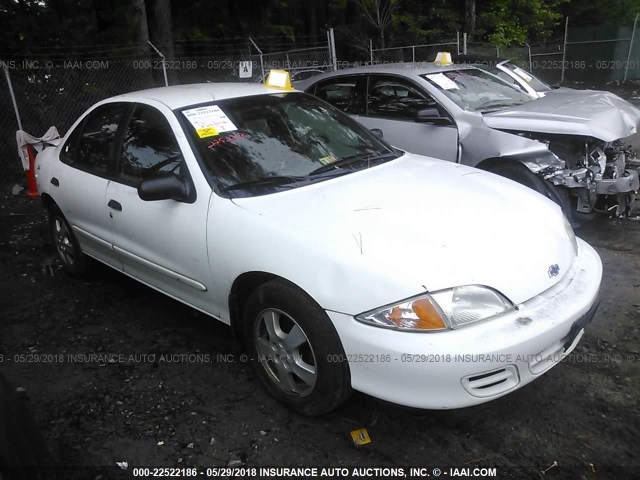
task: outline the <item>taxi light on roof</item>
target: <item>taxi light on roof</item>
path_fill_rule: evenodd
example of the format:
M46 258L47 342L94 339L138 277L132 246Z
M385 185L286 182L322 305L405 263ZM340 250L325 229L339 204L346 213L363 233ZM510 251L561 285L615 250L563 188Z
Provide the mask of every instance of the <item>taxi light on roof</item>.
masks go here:
M273 88L277 88L285 90L294 90L292 86L290 76L288 72L284 70L274 70L276 69L270 71L265 82L265 86Z
M434 63L441 66L451 65L453 63L452 60L451 53L449 52L438 52L435 59Z

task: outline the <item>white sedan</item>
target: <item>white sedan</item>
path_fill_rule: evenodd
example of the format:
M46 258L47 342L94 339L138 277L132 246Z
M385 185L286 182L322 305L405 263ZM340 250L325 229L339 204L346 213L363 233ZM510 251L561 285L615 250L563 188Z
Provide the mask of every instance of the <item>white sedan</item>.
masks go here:
M58 146L46 149L37 157L37 184L50 215L53 237L65 269L76 276L85 272L90 256L227 324L243 339L251 361L268 391L294 410L312 415L329 411L345 400L353 389L402 405L432 409L470 406L492 400L526 385L556 364L575 347L596 310L603 267L596 251L576 236L557 205L529 189L504 178L466 166L398 151L327 103L291 89L249 84L202 84L153 89L110 98L92 107L75 123Z

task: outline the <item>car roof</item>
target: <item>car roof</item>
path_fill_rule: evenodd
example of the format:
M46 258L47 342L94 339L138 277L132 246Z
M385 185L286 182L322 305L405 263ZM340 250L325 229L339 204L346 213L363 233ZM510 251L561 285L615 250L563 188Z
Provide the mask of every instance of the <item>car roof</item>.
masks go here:
M466 54L462 54L460 55L454 55L453 58L454 63L487 63L492 65L496 65L504 63L509 63L512 61L508 58L486 55Z
M283 93L281 89L267 87L257 83L239 83L211 83L189 84L155 88L123 94L109 99L111 101L139 101L152 100L160 102L172 109L178 109L186 106L200 104L217 100L273 93Z
M396 75L400 74L409 77L419 77L420 75L437 73L447 71L454 70L475 69L477 67L470 65L462 65L454 64L442 65L431 62L409 62L405 63L400 62L396 63L385 63L341 69L336 71L324 73L296 83L303 89L319 80L341 75L360 74L364 74L371 73Z

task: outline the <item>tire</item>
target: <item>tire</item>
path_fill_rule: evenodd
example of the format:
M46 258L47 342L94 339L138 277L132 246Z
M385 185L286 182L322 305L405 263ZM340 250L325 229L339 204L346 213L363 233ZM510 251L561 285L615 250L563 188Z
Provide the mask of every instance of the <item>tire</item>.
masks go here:
M553 201L559 205L567 219L571 222L573 219L573 211L570 200L568 191L565 187L557 186L540 178L523 165L522 163L503 163L490 167L488 171L512 180L530 188Z
M66 271L73 276L81 277L89 270L90 264L90 258L83 253L77 240L72 230L61 211L54 207L49 212L49 220L52 238L60 259Z
M244 308L244 342L252 365L261 381L269 393L293 410L305 415L314 416L329 412L345 401L351 393L349 369L341 342L333 325L322 308L309 296L291 283L277 279L261 285L249 297ZM330 361L336 358L343 361Z

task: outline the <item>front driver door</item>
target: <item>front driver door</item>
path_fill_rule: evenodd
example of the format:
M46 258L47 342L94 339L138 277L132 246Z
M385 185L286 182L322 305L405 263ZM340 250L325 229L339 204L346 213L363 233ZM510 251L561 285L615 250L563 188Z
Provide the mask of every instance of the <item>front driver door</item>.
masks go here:
M370 129L381 129L385 139L388 143L409 152L451 161L457 161L458 148L458 132L453 120L443 107L436 102L430 95L406 79L390 75L370 75L368 81L365 113L358 117L358 121ZM451 125L439 125L414 121L417 111L433 107L438 110L441 116L451 119Z
M168 120L160 110L148 105L139 104L135 108L126 128L120 150L115 179L107 188L107 197L110 213L114 220L114 250L121 256L125 272L147 284L203 310L207 309L207 297L210 284L206 239L207 234L206 221L210 192L196 192L182 151L190 151L183 134L179 133L182 141L180 145ZM187 182L192 190L191 198L186 201L169 200L144 201L138 195L136 187L141 181L174 174ZM180 129L174 117L175 128Z

